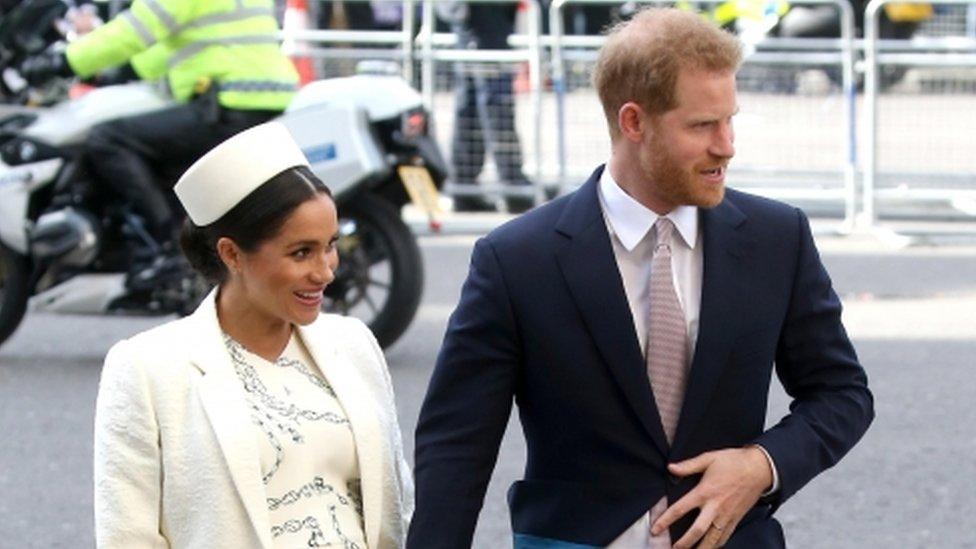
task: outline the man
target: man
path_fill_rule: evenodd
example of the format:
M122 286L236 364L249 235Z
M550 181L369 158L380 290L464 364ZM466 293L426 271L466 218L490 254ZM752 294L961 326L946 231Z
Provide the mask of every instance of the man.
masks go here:
M477 182L485 161L486 144L492 153L500 180L515 192L505 197L506 207L511 213L521 213L533 207L533 198L525 193L532 185L522 171L523 159L515 123L515 109L513 93L513 74L509 66L488 63L477 65L458 64L455 121L451 158L456 185L469 193L476 190ZM518 5L514 3L470 3L452 4L444 3L440 11L453 21L460 47L485 50L498 50L509 49L507 41L514 28ZM494 211L494 204L477 195L460 194L454 197L454 211Z
M146 224L150 236L158 245L172 242L173 220L164 191L155 183L160 174L178 174L209 149L239 131L268 120L283 111L293 97L298 81L293 65L280 51L277 22L274 18L272 0L135 0L130 8L68 46L66 53L36 58L24 68L28 80L42 80L51 74L76 74L86 79L107 68L125 66L132 76L150 80L162 78L178 105L167 109L115 120L94 127L86 144L97 180L124 197ZM151 287L151 275L141 282Z
M818 256L805 215L796 208L724 188L725 169L734 152L732 118L736 111L735 72L741 58L739 42L695 14L671 9L649 9L611 30L593 75L611 131L612 157L578 191L516 219L477 242L458 307L452 316L419 421L416 438L417 505L408 541L408 549L468 548L514 396L527 442L525 477L510 488L509 501L516 548L657 547L784 548L783 531L771 513L816 475L836 463L864 433L874 415L866 378L840 320L841 306ZM773 427L763 430L773 362L781 382L793 400L790 413Z

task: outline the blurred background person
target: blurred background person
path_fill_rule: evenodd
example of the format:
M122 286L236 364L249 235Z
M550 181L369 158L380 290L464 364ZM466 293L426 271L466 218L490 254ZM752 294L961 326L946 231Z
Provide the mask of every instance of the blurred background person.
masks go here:
M526 189L532 184L522 171L523 158L514 119L513 70L504 64L485 63L481 64L458 63L456 67L456 96L455 119L451 159L454 175L454 183L465 192L454 196L454 211L494 211L495 205L481 196L467 193L475 191L485 160L486 148L491 150L500 181L509 187ZM458 37L458 46L466 49L498 50L509 49L508 36L513 33L518 5L493 3L442 3L439 10L441 17L452 22L453 29ZM531 195L508 195L505 199L508 211L518 213L529 209L534 205Z
M178 181L175 190L188 215L180 242L192 266L217 286L191 316L160 326L114 345L106 358L96 406L94 464L96 537L99 548L166 547L261 547L334 546L386 549L401 547L412 506L411 476L405 462L387 365L378 344L364 324L356 318L319 314L324 289L333 281L338 264L336 207L328 188L310 170L304 156L283 125L270 123L242 132L206 154Z
M34 84L55 75L89 77L110 68L119 68L113 81L135 78L148 80L163 79L177 105L166 109L107 122L93 128L86 147L97 181L123 196L144 222L149 237L163 252L163 257L148 257L145 264L135 265L128 284L150 287L169 272L178 253L173 245L177 223L160 183L168 188L178 175L205 151L242 130L266 121L283 112L295 94L298 78L293 65L281 52L273 0L255 0L245 4L235 0L136 0L125 11L70 44L64 53L54 52L34 58L23 68L26 79Z

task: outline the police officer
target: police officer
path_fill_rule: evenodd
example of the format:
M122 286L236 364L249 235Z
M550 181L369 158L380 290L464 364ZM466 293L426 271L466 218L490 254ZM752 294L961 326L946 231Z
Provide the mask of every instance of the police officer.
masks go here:
M165 194L155 181L162 174L182 172L204 152L242 129L267 121L285 109L297 88L298 76L290 60L281 53L273 0L135 0L127 10L70 45L64 53L37 57L25 64L22 71L30 82L39 81L56 74L88 78L105 69L123 66L122 71L146 80L163 79L177 106L104 123L93 128L87 144L96 178L123 196L145 223L149 234L159 245L173 242L173 217Z

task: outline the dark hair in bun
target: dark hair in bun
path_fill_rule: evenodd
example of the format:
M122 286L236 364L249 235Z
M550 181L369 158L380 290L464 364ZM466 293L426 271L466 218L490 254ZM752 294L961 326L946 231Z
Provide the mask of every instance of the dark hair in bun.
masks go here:
M216 242L222 237L230 238L244 251L253 252L265 241L275 236L291 213L302 204L320 194L332 197L330 189L304 165L287 169L268 180L252 192L215 222L202 227L197 226L188 219L184 223L180 238L180 244L184 254L193 268L213 284L223 283L229 274L216 250Z

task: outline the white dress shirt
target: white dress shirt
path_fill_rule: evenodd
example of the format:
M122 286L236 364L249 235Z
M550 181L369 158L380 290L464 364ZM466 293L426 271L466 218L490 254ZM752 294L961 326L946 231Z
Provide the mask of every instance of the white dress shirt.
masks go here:
M652 257L656 244L656 231L652 230L659 215L641 204L623 191L613 178L608 165L604 170L599 183L598 195L629 306L642 353L646 356L647 335L649 314ZM674 224L677 236L673 238L671 249L674 284L684 313L688 332L689 360L693 358L698 335L703 269L703 259L698 208L693 206L680 206L666 215ZM612 549L635 549L650 547L650 515L646 513L608 547ZM773 476L773 486L766 494L775 492L779 486L778 474L770 456L760 447L769 460Z

